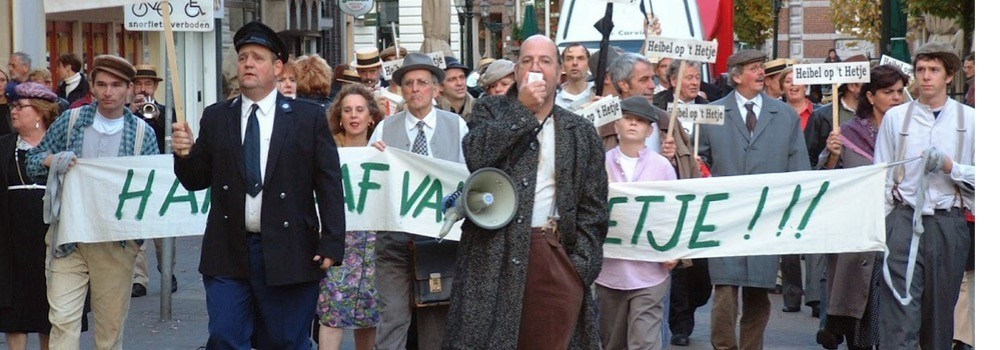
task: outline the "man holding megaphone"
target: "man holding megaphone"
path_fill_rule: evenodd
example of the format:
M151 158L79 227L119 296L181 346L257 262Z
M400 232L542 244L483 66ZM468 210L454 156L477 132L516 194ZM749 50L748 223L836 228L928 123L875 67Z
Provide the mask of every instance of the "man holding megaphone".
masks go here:
M607 175L604 169L604 150L592 123L554 104L560 69L559 54L553 42L545 36L532 36L523 42L515 71L516 83L505 96L490 96L477 101L469 122L469 134L462 140L468 168L474 174L466 186L466 210L473 213L489 200L483 192L492 194L491 211L511 200L516 202L512 221L495 229L480 227L474 221L503 216L502 210L482 216L471 215L463 224L444 345L444 349L567 349L571 343L574 348L595 349L600 348L593 297L589 287L597 277L602 265L602 244L608 230ZM510 176L516 196L498 195L497 187L471 180L484 177L486 183L502 181L496 171L476 172L484 168L496 168Z

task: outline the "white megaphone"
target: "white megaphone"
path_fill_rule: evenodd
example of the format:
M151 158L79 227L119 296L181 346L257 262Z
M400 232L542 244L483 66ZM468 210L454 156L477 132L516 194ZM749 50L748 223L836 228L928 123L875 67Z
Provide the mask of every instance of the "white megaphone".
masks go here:
M458 196L446 211L444 224L438 238L444 238L450 231L455 222L464 218L468 218L476 225L485 229L498 229L508 224L515 216L518 199L512 180L509 175L496 168L481 168L472 173L467 179L463 188L454 193L450 197Z

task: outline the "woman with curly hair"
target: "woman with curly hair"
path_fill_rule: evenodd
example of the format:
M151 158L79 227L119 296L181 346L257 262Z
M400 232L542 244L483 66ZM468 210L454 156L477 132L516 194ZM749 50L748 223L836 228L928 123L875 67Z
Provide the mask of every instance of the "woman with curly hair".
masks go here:
M353 329L356 349L373 349L375 341L375 328L379 321L378 300L374 279L376 235L374 231L348 231L346 235L344 260L341 266L330 267L327 271L327 275L320 283L320 294L317 306L317 315L320 323L319 340L319 349L339 349L344 336L344 329ZM376 125L382 120L383 116L370 89L361 84L348 84L343 86L333 105L328 111L328 119L334 139L338 147L366 147Z
M298 69L297 78L297 95L299 99L305 99L310 100L324 106L324 108L329 108L332 102L329 98L333 73L331 68L325 59L316 54L310 54L312 55L302 56L297 59L295 63Z

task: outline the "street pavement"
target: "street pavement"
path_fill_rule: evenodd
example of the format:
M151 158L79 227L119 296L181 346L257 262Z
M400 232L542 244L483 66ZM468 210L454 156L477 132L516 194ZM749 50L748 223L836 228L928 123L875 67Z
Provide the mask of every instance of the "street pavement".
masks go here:
M175 273L178 280L178 291L172 295L172 315L168 321L160 321L160 275L154 271L149 272L151 280L148 296L132 298L128 318L125 326L124 349L153 349L157 350L194 349L204 346L208 336L208 317L205 304L204 287L196 267L200 258L201 236L177 238L177 265ZM805 307L799 313L785 313L781 311L782 305L781 296L770 294L771 313L765 337L765 350L822 349L815 342L815 334L818 327L818 319L810 317L809 308ZM664 349L711 350L709 324L711 300L707 306L697 309L695 330L691 337L691 345L686 347L672 346L665 340ZM93 349L93 331L81 335L81 349ZM342 349L354 349L353 339L350 332L346 332ZM29 349L38 349L37 337L32 334L29 338ZM155 254L149 250L150 270L155 270ZM6 348L6 338L0 334L0 348ZM90 313L91 325L93 330L93 318Z

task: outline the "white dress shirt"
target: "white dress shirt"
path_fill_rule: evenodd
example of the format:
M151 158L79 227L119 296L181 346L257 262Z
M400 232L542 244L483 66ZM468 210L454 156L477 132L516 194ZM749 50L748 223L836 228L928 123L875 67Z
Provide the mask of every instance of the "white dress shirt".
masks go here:
M431 142L433 138L436 127L437 115L437 108L433 108L422 120L426 124L423 128L427 145L427 156L434 157ZM419 131L416 124L421 121L406 109L404 122L409 143L412 147ZM369 146L374 145L377 141L382 141L383 135L383 127L384 123L379 123L373 132L369 142ZM466 123L463 119L459 118L459 133L458 137L460 145L462 140L468 132L468 128ZM464 163L465 161L463 149L459 148L459 162Z
M275 109L277 89L275 89L258 102L251 101L246 95L241 95L241 142L245 137L247 124L253 104L257 104L259 108L257 115L259 127L260 153L260 172L262 182L266 175L265 173L268 158L269 148L275 117ZM248 232L261 232L261 213L263 193L267 189L266 186L257 196L251 197L249 194L245 194L246 198L245 213L245 227Z
M958 198L955 187L956 183L962 187L975 187L975 110L949 98L936 119L929 107L915 101L902 104L887 111L880 126L875 147L874 163L893 162L898 151L902 129L908 106L915 103L906 141L904 159L920 156L923 151L933 146L953 160L953 169L949 175L939 171L927 175L928 187L925 192L924 206L920 209L924 215L933 215L935 209L947 209L964 206L974 212L974 194ZM899 185L899 192L904 202L912 207L916 205L916 196L919 185L919 176L926 164L922 159L903 164L904 178ZM886 213L891 211L893 200L894 168L890 168L887 172L885 187L886 205ZM957 137L963 133L958 132L958 108L964 108L965 128L961 159L956 157Z
M747 115L747 110L744 105L749 101L751 101L754 103L753 110L759 121L761 114L762 102L763 100L760 93L759 93L751 99L746 98L737 91L736 91L735 95L736 99L736 103L739 111L745 124Z
M538 167L536 175L536 183L533 212L532 216L531 227L544 227L555 203L556 186L555 179L555 140L554 119L550 117L546 121L538 135L539 148Z

